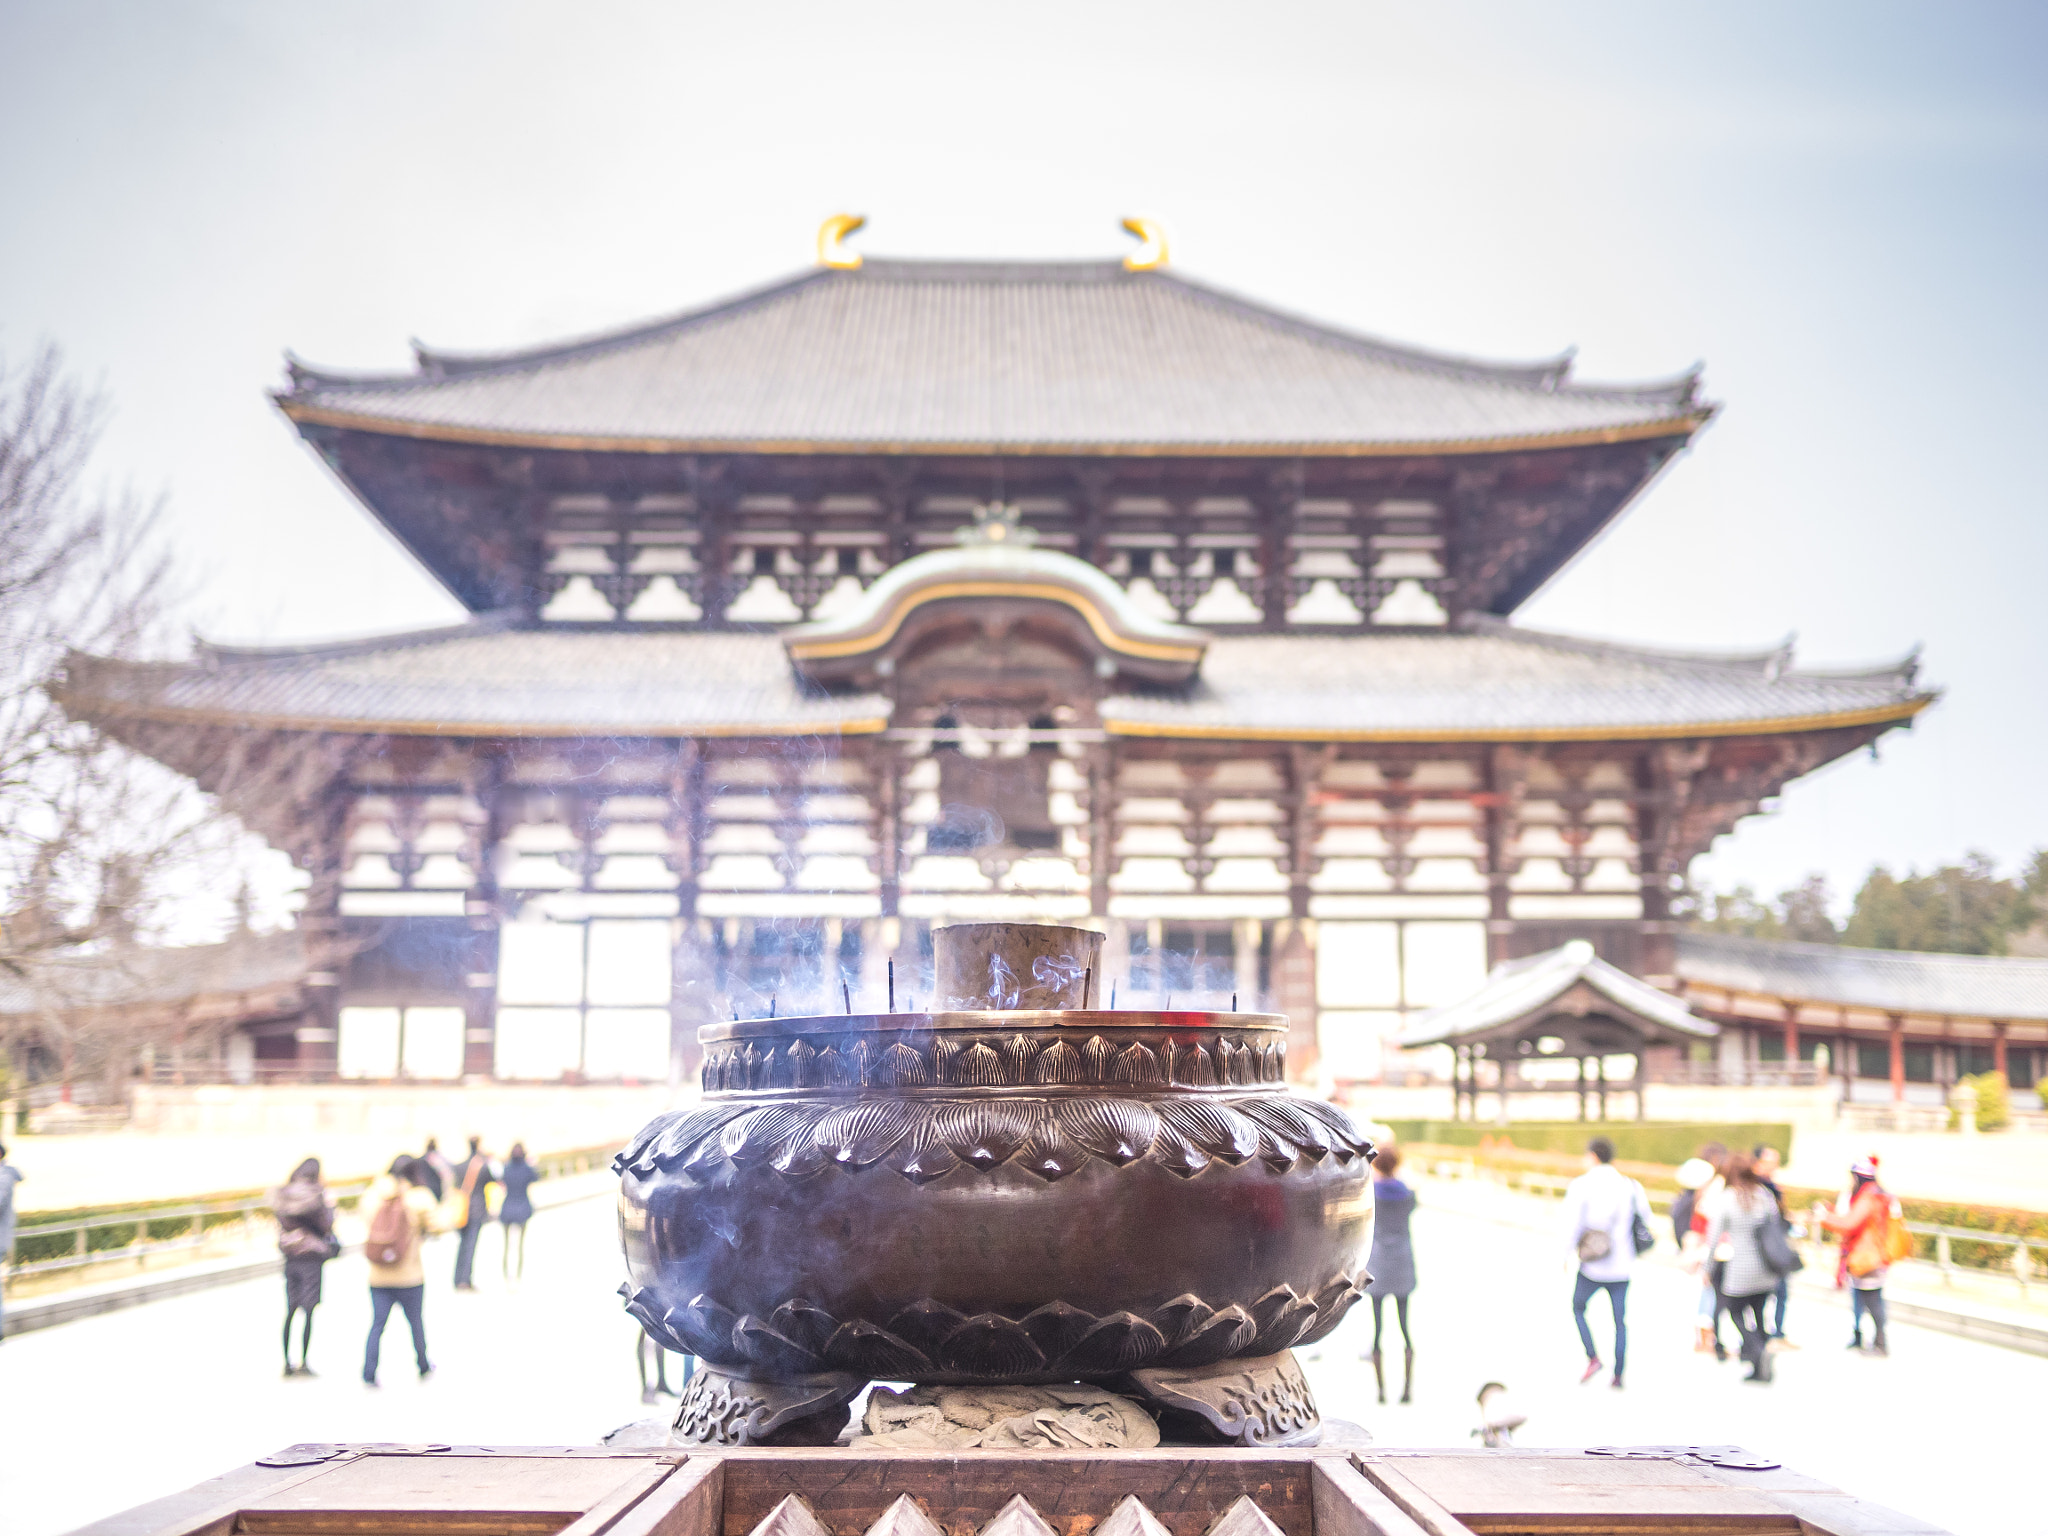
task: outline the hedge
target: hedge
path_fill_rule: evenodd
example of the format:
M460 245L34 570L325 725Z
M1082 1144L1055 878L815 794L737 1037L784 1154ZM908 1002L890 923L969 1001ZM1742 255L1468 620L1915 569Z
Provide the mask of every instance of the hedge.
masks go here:
M1463 1121L1385 1120L1397 1143L1426 1143L1434 1146L1479 1147L1483 1141L1490 1146L1535 1152L1583 1154L1588 1140L1601 1135L1613 1143L1618 1159L1676 1167L1710 1141L1744 1151L1759 1144L1777 1147L1789 1160L1794 1130L1790 1124L1752 1123L1729 1124L1590 1121L1537 1122L1517 1121L1504 1126Z

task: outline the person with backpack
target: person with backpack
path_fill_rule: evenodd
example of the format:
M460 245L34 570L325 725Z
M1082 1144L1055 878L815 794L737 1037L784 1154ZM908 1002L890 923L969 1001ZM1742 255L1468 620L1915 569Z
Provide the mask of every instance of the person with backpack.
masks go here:
M1776 1198L1758 1177L1752 1156L1732 1152L1722 1166L1726 1194L1717 1206L1706 1236L1705 1252L1720 1295L1741 1336L1741 1357L1751 1368L1744 1380L1768 1385L1774 1378L1764 1311L1781 1281L1799 1264L1784 1235L1784 1216Z
M473 1281L474 1260L482 1228L490 1218L485 1188L498 1180L489 1158L480 1151L480 1137L470 1136L468 1158L454 1170L452 1188L446 1199L450 1212L450 1226L461 1234L454 1269L454 1289L458 1291L476 1291Z
M1898 1203L1878 1182L1878 1159L1870 1155L1851 1165L1851 1188L1842 1210L1822 1209L1821 1225L1841 1236L1841 1270L1851 1290L1852 1328L1851 1350L1864 1351L1862 1324L1866 1312L1871 1318L1874 1332L1868 1353L1888 1357L1887 1316L1883 1287L1890 1264L1913 1253L1912 1235L1906 1230Z
M1590 1381L1602 1368L1585 1310L1596 1291L1608 1294L1614 1325L1614 1362L1610 1386L1623 1387L1627 1339L1625 1312L1628 1286L1635 1258L1654 1245L1648 1200L1641 1186L1613 1167L1614 1147L1609 1139L1597 1136L1587 1144L1587 1171L1571 1183L1565 1197L1565 1226L1577 1266L1572 1311L1587 1359L1580 1383Z
M284 1377L313 1377L307 1360L313 1313L322 1300L322 1274L325 1263L339 1256L341 1247L334 1233L335 1202L322 1184L320 1160L308 1157L295 1168L286 1184L270 1191L269 1204L279 1226L278 1249L283 1256L287 1309L283 1330ZM294 1315L304 1313L298 1366L292 1363L290 1344Z
M366 1386L376 1387L382 1337L393 1306L403 1311L409 1324L419 1377L423 1380L432 1374L426 1343L423 1316L424 1273L420 1245L439 1222L439 1207L425 1185L424 1173L417 1160L401 1154L386 1173L373 1181L364 1197L363 1208L371 1213L365 1241L373 1314L366 1345L363 1376Z

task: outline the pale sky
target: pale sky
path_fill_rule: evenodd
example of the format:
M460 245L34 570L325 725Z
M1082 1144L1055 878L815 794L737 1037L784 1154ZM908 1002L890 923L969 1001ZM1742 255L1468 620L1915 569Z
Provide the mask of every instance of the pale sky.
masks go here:
M1947 693L1915 730L1804 782L1695 867L1701 879L1774 891L1818 869L1846 896L1873 861L1924 867L1982 847L2008 868L2048 836L2039 766L2048 750L2048 529L2039 450L2048 409L2048 9L2024 4L1194 4L540 5L477 0L308 6L0 1L0 346L16 356L47 336L113 398L109 475L170 496L179 540L206 583L193 623L209 638L280 641L451 622L461 611L331 479L269 403L285 349L330 366L405 367L410 335L452 348L505 348L669 313L806 266L817 222L842 208L870 216L861 248L891 256L1114 256L1125 213L1161 221L1179 270L1270 303L1399 341L1508 360L1578 347L1583 378L1662 378L1700 359L1722 416L1598 546L1516 615L1526 625L1681 647L1754 649L1796 631L1802 665L1855 665L1924 647L1924 676Z

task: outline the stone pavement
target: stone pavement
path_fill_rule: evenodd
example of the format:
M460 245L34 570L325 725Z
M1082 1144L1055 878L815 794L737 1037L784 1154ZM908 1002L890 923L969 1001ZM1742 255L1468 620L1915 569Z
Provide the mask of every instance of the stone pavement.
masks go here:
M368 1303L359 1259L331 1265L312 1351L317 1381L279 1379L280 1284L270 1278L54 1328L0 1344L0 1536L50 1536L299 1440L431 1440L512 1444L589 1443L617 1424L643 1417L633 1362L634 1329L612 1293L621 1276L610 1204L592 1199L538 1215L530 1231L527 1279L514 1285L498 1278L498 1232L485 1235L477 1296L450 1293L451 1239L429 1251L428 1332L437 1375L424 1385L414 1380L401 1318L386 1333L382 1390L369 1392L356 1380ZM2048 1530L2032 1457L2038 1437L2031 1410L2048 1392L2048 1360L1900 1326L1889 1361L1845 1353L1845 1315L1831 1306L1795 1304L1789 1331L1806 1347L1780 1356L1775 1386L1742 1385L1740 1367L1691 1352L1692 1281L1668 1266L1646 1265L1632 1288L1629 1387L1576 1384L1582 1358L1569 1314L1569 1277L1551 1203L1424 1181L1416 1224L1419 1282L1411 1314L1420 1339L1416 1402L1379 1407L1361 1351L1371 1344L1371 1311L1363 1305L1307 1362L1325 1412L1360 1422L1384 1445L1471 1445L1477 1387L1491 1378L1510 1384L1532 1416L1517 1440L1526 1446L1734 1441L1780 1457L1800 1470L1969 1536ZM1388 1366L1398 1396L1398 1342ZM1595 1302L1596 1334L1609 1332Z

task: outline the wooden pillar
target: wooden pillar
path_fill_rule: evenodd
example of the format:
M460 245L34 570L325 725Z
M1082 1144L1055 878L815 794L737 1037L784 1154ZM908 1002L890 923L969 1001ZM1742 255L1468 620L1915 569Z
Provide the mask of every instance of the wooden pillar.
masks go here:
M310 877L297 926L303 934L308 969L302 992L304 1011L295 1035L295 1061L303 1079L329 1081L337 1074L342 972L349 963L351 946L339 911L344 863L343 848L349 821L349 795L345 789L334 788L321 807L320 826L292 852Z
M2008 1024L2004 1021L1992 1021L1993 1035L1993 1070L2002 1078L2009 1080L2008 1069Z
M1607 1118L1607 1081L1605 1077L1604 1058L1596 1055L1593 1059L1598 1109L1598 1119L1604 1123Z
M1799 1049L1798 1004L1780 1001L1783 1015L1783 1034L1784 1050L1788 1073L1787 1082L1791 1083L1799 1061Z
M1272 973L1275 1008L1288 1016L1287 1069L1289 1080L1307 1086L1318 1081L1319 1055L1315 926L1313 920L1302 918L1286 923L1284 935L1277 938Z
M1582 1055L1577 1058L1577 1117L1580 1122L1587 1120L1587 1058Z
M1091 914L1106 918L1110 891L1110 878L1115 871L1116 787L1117 757L1113 746L1099 746L1090 749L1087 761L1089 792L1089 869Z
M1635 1067L1632 1082L1636 1103L1636 1119L1639 1123L1646 1120L1646 1096L1647 1074L1643 1047L1639 1045L1635 1058Z
M1905 1097L1903 1019L1901 1015L1891 1014L1889 1018L1889 1072L1893 1104L1902 1103Z

